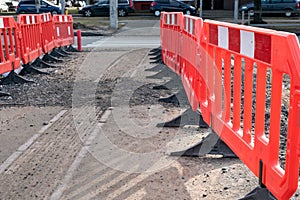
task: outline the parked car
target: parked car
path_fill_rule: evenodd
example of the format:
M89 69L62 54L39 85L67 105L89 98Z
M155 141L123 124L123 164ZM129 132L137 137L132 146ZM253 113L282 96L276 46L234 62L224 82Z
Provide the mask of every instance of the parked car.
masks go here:
M289 17L293 15L294 14L299 14L300 12L300 1L298 0L261 0L262 12L265 13L281 13L285 14L285 16ZM244 11L246 15L248 12L250 16L254 16L254 3L252 2L241 6L240 8L240 12Z
M156 0L152 2L150 6L150 12L154 13L155 16L159 17L161 12L163 11L172 12L182 12L188 15L196 15L197 13L197 12L196 8L190 5L189 5L177 0Z
M17 7L19 3L18 1L11 0L7 0L5 1L6 5L10 8L7 10L12 11L16 11L17 9Z
M36 4L35 5L35 0L23 0L19 2L16 13L18 14L37 13ZM54 15L55 14L62 14L61 7L50 2L46 0L41 0L40 3L39 13L44 13L49 12Z
M93 5L89 5L79 9L79 13L82 14L87 17L99 15L97 16L109 16L110 11L110 7L109 0L101 0L99 1ZM132 13L135 12L132 0L118 0L118 16L123 17L128 15L128 13Z
M9 7L8 6L4 1L0 1L0 11L3 12L8 12L9 11Z

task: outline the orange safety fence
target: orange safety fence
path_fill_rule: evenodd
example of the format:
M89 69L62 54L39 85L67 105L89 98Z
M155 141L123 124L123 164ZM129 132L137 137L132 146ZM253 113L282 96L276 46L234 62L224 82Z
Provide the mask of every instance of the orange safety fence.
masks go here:
M53 21L51 13L43 13L45 14L40 14L41 26L42 32L41 30L42 37L41 35L42 43L42 48L44 53L48 53L49 52L56 47L56 40L55 36L54 27Z
M176 53L180 51L180 44L178 40L176 40L180 37L181 31L182 21L183 17L182 13L175 13L169 14L165 13L165 14L161 16L161 30L164 30L161 34L162 48L163 46L162 53L162 57L164 58L164 62L173 70L179 74L181 73L180 64L179 66L180 60L180 55Z
M41 27L41 20L40 15L36 14L20 14L22 15L18 15L18 23L20 31L20 35L21 53L23 63L26 64L34 60L43 54L42 52Z
M18 41L17 36L18 38L18 27L13 17L9 16L10 17L0 17L0 30L1 34L0 45L0 74L3 74L12 71L12 70L20 68L20 50Z
M21 60L23 64L27 64L33 61L39 57L51 51L55 48L70 45L74 43L73 23L72 16L63 15L53 16L56 20L55 23L50 13L46 13L44 14L33 14L27 15L24 14L18 15L17 23L12 16L4 17L0 17L0 29L1 33L0 48L0 75L21 67ZM56 37L58 33L60 37Z
M162 52L172 51L172 58L179 58L179 67L182 71L182 81L193 108L199 107L205 121L220 137L254 174L259 177L259 169L262 165L262 182L277 199L289 199L297 189L299 169L299 150L300 140L299 136L300 126L299 120L300 114L300 55L298 39L294 34L215 21L206 20L202 23L202 19L188 16L183 16L182 24L176 24L181 30L171 32L169 26L162 26ZM166 41L165 34L173 38L173 42L181 45L176 52ZM165 55L161 58L172 70L175 64L170 61L169 57ZM175 13L162 13L161 20L165 20L166 16L179 15ZM284 158L279 158L282 153L282 146L284 146ZM287 104L287 112L283 108L283 104ZM287 121L282 115L287 114ZM286 139L284 143L281 138Z
M73 19L71 15L54 15L53 17L53 21L55 30L56 38L56 45L57 47L70 45L74 43L74 38L73 23Z

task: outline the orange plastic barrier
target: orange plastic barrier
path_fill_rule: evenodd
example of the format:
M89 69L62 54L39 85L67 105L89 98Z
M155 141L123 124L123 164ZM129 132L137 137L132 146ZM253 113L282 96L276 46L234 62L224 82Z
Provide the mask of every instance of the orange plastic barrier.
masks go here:
M40 15L36 14L20 14L22 15L18 15L18 23L21 35L20 39L21 49L21 54L23 63L26 64L34 60L40 56L42 55L41 31L41 28Z
M45 14L40 14L41 28L42 30L41 34L43 52L46 53L47 53L56 47L56 41L55 37L54 26L51 13L43 13Z
M167 26L162 26L162 52L172 51L173 59L180 55L179 63L182 73L182 80L193 108L199 106L204 119L221 138L256 176L260 176L258 171L262 163L262 182L277 199L289 199L297 189L299 169L300 123L299 124L300 110L300 55L298 39L294 34L215 21L205 20L202 27L201 21L193 17L183 16L182 25L176 24L183 29L171 33ZM283 93L286 75L290 80L288 103L288 119L287 130L279 130L283 119L281 115ZM285 167L281 167L279 158L280 146L280 138L284 134L286 138ZM165 41L165 34L172 38L174 43L180 44L180 47L175 49ZM174 65L165 54L163 59L172 70ZM165 20L166 15L170 15L174 13L162 13L161 20ZM267 111L266 101L270 102L269 110ZM270 119L266 125L266 119L269 114ZM194 92L197 98L192 97ZM195 27L196 31L189 27Z
M56 45L57 47L66 46L70 45L74 43L74 38L73 23L73 19L71 15L54 15L53 17L53 21L55 29L56 37Z
M0 30L1 34L0 45L0 74L3 74L12 71L12 70L20 68L20 55L18 39L17 40L18 34L18 27L13 17L9 16L10 17L0 17Z
M180 65L182 69L182 82L188 97L191 106L193 110L197 110L199 104L199 100L198 100L200 88L198 87L203 80L202 80L200 75L199 56L201 49L199 49L199 44L202 33L200 31L202 30L203 22L201 18L194 17L190 16L184 16L182 31L181 38L180 61Z
M180 64L179 66L180 60L180 54L177 53L180 52L180 44L178 38L180 38L182 26L183 13L175 13L167 14L169 13L164 13L161 17L161 24L160 22L162 32L161 33L161 37L162 57L164 62L173 70L179 74L181 73Z

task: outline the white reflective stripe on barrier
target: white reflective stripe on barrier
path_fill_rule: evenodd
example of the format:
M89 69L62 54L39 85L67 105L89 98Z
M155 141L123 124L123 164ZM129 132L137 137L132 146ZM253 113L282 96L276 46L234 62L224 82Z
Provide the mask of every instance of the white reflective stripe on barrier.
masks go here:
M57 36L60 36L60 31L59 27L56 28L57 34Z
M30 24L30 16L28 14L26 17L26 24Z
M192 34L193 34L193 19L190 19L189 30L190 30L189 33Z
M172 25L175 25L175 14L172 14Z
M64 21L67 22L68 22L68 17L66 16L64 16Z
M228 49L229 47L229 40L228 29L227 27L219 26L218 27L218 46L223 47L221 48Z
M45 23L47 20L47 15L44 14L43 17Z
M62 16L60 14L59 18L59 22L63 22Z
M170 24L170 15L167 15L167 24Z
M71 35L71 30L69 25L68 28L68 35Z
M255 46L255 40L254 33L252 32L245 31L241 30L240 33L240 38L241 44L240 49L240 53L252 58L254 58Z
M4 28L4 23L3 18L0 18L0 28Z
M186 18L185 26L185 30L188 32L189 32L188 23L188 18Z
M36 17L32 16L32 24L35 24L35 18Z

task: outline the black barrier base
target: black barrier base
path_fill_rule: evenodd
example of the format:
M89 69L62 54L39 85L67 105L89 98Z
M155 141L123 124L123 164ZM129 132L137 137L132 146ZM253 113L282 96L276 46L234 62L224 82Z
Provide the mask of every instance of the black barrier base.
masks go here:
M170 103L178 105L188 105L189 103L189 102L184 89L182 88L175 94L171 95L168 97L161 98L158 100L159 102Z
M33 63L32 65L36 66L34 67L43 68L56 68L60 66L51 65L51 64L44 61L39 58L37 58Z
M212 132L200 142L192 147L186 150L182 151L173 152L172 151L171 156L180 156L195 157L199 157L207 155L222 155L224 159L225 158L237 158L237 157L233 151L222 141L216 133Z
M20 75L31 74L43 74L47 75L50 73L42 71L36 68L31 65L24 65L24 68L21 70Z
M28 80L20 76L13 71L12 71L8 74L9 75L1 79L0 80L0 85L5 85L14 84L12 83L16 84L33 83L34 83L34 81Z
M53 49L50 54L51 55L58 58L65 58L69 56L67 55L66 55L62 53L61 53L55 49Z
M197 125L201 128L207 128L209 127L204 121L200 112L195 112L190 108L189 108L185 111L179 116L167 122L157 124L157 127L182 127L186 125Z
M268 189L266 188L256 187L258 188L256 188L252 191L249 193L244 197L238 200L276 200L276 199Z
M147 69L145 69L145 71L149 71L158 72L165 69L166 68L168 68L163 64L159 64L151 68Z
M156 48L152 49L151 49L149 54L154 53L161 52L162 48L161 50L161 47Z
M163 64L163 62L161 58L150 62L150 64Z
M156 74L150 76L146 76L146 78L157 79L161 79L167 77L169 77L173 79L174 78L178 77L177 74L176 74L171 70L169 68L165 68L167 69L164 69Z
M47 53L47 55L46 53L42 59L44 61L49 62L47 61L52 62L60 63L64 62L64 60L57 58Z
M6 97L11 96L9 93L0 92L0 97Z
M78 50L71 45L69 45L66 49L66 51L71 52L80 52Z
M155 57L151 57L148 59L152 60L155 60L162 59L161 55L162 57L161 53L156 54L152 55L153 56Z
M69 56L67 55L72 55L72 53L66 51L61 47L57 49L57 51L63 54Z

